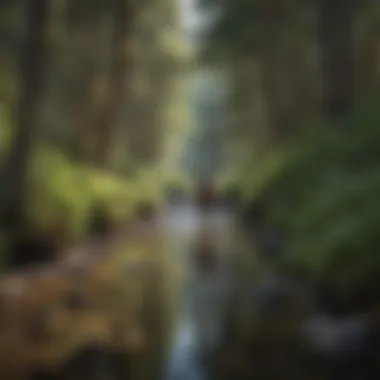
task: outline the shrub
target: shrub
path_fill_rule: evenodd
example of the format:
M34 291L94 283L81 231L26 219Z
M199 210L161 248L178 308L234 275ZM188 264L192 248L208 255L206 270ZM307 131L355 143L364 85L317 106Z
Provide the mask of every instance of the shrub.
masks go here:
M287 234L285 259L309 271L316 277L329 279L333 286L346 290L359 286L371 286L380 273L380 260L377 230L380 220L380 150L377 145L380 140L380 112L377 106L379 96L360 103L349 115L333 124L327 123L309 131L254 165L249 176L241 183L241 189L253 199L265 198L269 214L273 221L280 224Z

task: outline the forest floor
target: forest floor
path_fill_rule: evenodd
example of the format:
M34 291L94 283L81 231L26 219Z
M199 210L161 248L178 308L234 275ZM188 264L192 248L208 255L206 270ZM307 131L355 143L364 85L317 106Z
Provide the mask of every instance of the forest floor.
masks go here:
M144 358L145 363L135 364L133 370L139 375L138 379L153 378L143 376L147 358L156 359L159 352L163 352L164 338L168 334L164 329L163 320L167 308L165 304L166 278L163 256L163 238L155 222L139 224L128 232L122 229L111 237L74 248L64 254L61 260L31 269L4 275L0 280L1 319L0 338L0 378L22 378L38 368L59 372L75 353L92 344L98 344L114 352L137 353L134 357ZM152 323L150 315L154 315L159 323Z

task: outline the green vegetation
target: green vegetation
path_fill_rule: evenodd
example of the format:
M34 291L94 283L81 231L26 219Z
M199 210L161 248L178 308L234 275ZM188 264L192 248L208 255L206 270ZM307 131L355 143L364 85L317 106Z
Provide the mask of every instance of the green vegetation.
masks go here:
M372 286L380 271L380 260L377 227L380 222L380 201L378 196L380 189L380 153L377 145L380 140L380 113L377 108L379 96L363 101L348 115L338 121L312 129L301 136L297 136L280 149L261 158L239 183L242 192L251 196L246 200L261 199L266 203L271 219L281 226L287 232L286 252L285 259L315 277L321 279L327 279L334 286L341 287L345 290L352 290L359 286Z
M284 262L333 289L351 292L357 287L375 289L380 272L379 245L376 238L376 229L379 222L380 156L378 145L380 138L380 113L377 109L380 97L377 87L379 80L379 7L377 2L301 1L226 0L219 8L215 0L203 0L204 7L214 7L218 13L215 23L206 34L201 51L201 59L208 64L224 65L230 73L232 98L231 145L237 152L228 181L224 180L224 188L237 189L246 204L263 204L268 213L269 221L285 233Z
M131 216L131 208L133 203L137 201L137 196L133 193L136 183L83 165L74 164L62 154L57 151L42 148L37 152L34 162L32 181L31 201L29 203L31 220L42 227L46 227L57 222L71 233L76 234L82 234L86 231L88 220L91 216L91 210L94 205L103 204L115 219L122 219Z
M131 0L98 0L94 2L30 0L0 3L2 36L5 42L0 49L0 81L2 89L0 95L0 153L1 157L0 180L2 184L0 206L2 257L7 256L20 234L42 234L48 240L63 235L68 244L85 239L99 212L102 225L113 226L139 218L139 205L153 205L153 209L160 207L166 184L174 180L184 184L184 179L172 173L172 166L162 173L163 151L174 125L173 120L168 120L168 109L174 109L173 102L178 103L178 96L174 95L177 78L185 58L178 47L181 42L176 31L176 12L171 0L139 3Z

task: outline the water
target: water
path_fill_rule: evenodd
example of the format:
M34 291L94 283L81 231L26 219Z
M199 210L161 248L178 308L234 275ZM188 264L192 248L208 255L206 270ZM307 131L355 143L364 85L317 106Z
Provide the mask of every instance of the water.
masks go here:
M195 336L194 325L189 320L184 317L180 322L176 334L176 339L170 354L170 359L168 365L168 369L165 378L168 380L203 380L206 378L204 369L198 356L198 347L196 343Z
M218 345L221 337L221 329L232 286L231 276L228 270L229 266L228 257L231 252L229 248L229 237L231 229L231 216L223 209L215 210L207 215L203 215L190 205L181 205L171 209L166 216L166 223L168 227L168 232L176 248L172 250L174 256L173 260L177 260L185 268L181 292L181 309L177 323L174 340L170 351L166 371L164 376L165 380L202 380L206 378L207 369L205 365L207 357ZM219 268L211 275L207 277L202 276L193 265L192 256L196 248L197 239L201 231L207 231L209 235L214 241L219 257Z

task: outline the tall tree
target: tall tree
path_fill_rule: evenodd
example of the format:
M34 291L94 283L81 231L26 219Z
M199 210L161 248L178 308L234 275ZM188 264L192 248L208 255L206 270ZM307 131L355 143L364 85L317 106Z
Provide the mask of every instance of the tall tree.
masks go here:
M361 26L363 29L361 49L359 49L358 86L361 93L366 94L371 92L379 83L380 51L380 9L379 4L375 1L369 1L368 6L363 7L363 11L361 13Z
M128 107L125 113L125 141L129 156L136 163L149 166L154 165L158 162L161 156L163 143L163 121L169 97L170 87L175 80L178 70L178 64L177 27L171 6L173 6L173 0L150 1L141 11L135 25L133 36L134 41L133 60L134 64L131 76L131 90L128 96Z
M16 227L20 227L25 222L26 212L26 203L28 195L28 184L29 166L37 137L39 120L39 111L41 104L45 73L48 67L47 62L49 21L51 1L47 0L28 0L26 4L26 45L20 68L20 80L19 99L16 111L16 131L9 155L5 163L3 174L3 185L6 190L5 203Z
M107 8L103 1L98 1L85 7L80 7L75 24L74 33L78 40L79 71L81 81L79 97L75 112L76 116L75 130L73 131L72 144L72 153L75 158L82 161L87 161L91 160L91 145L93 138L95 118L95 100L96 86L100 76L100 54L103 52L99 45L102 41L104 28L105 16ZM78 4L71 4L72 8L78 8Z
M325 114L331 116L339 115L346 111L352 104L354 100L355 90L355 64L354 41L354 23L355 9L357 4L357 0L319 0L319 37L321 60L322 82L322 106Z
M122 107L126 100L126 86L131 63L130 47L129 44L131 40L132 29L135 13L135 4L129 0L112 0L112 11L113 31L111 45L111 61L106 95L103 107L100 111L97 127L98 140L96 145L95 160L96 164L101 167L107 166L114 141L116 128L120 118L120 114Z
M226 0L220 8L216 23L212 26L206 40L206 51L211 57L232 62L256 62L260 65L259 84L262 101L260 112L265 115L261 123L265 133L259 133L265 139L257 144L268 147L293 133L300 121L297 115L300 109L311 108L305 100L311 97L310 75L300 75L309 70L307 56L305 51L306 41L301 43L298 34L302 28L299 24L304 12L305 4L297 1L259 0L250 1L246 0ZM257 101L257 97L253 95L255 91L249 88L250 83L246 82L245 98L251 98L251 106L246 110L252 114L253 103ZM298 90L304 92L302 98L298 96ZM215 0L203 0L207 2L215 4ZM254 128L252 121L248 128ZM229 67L237 67L233 64ZM251 70L255 70L254 64ZM252 120L251 116L246 120Z

